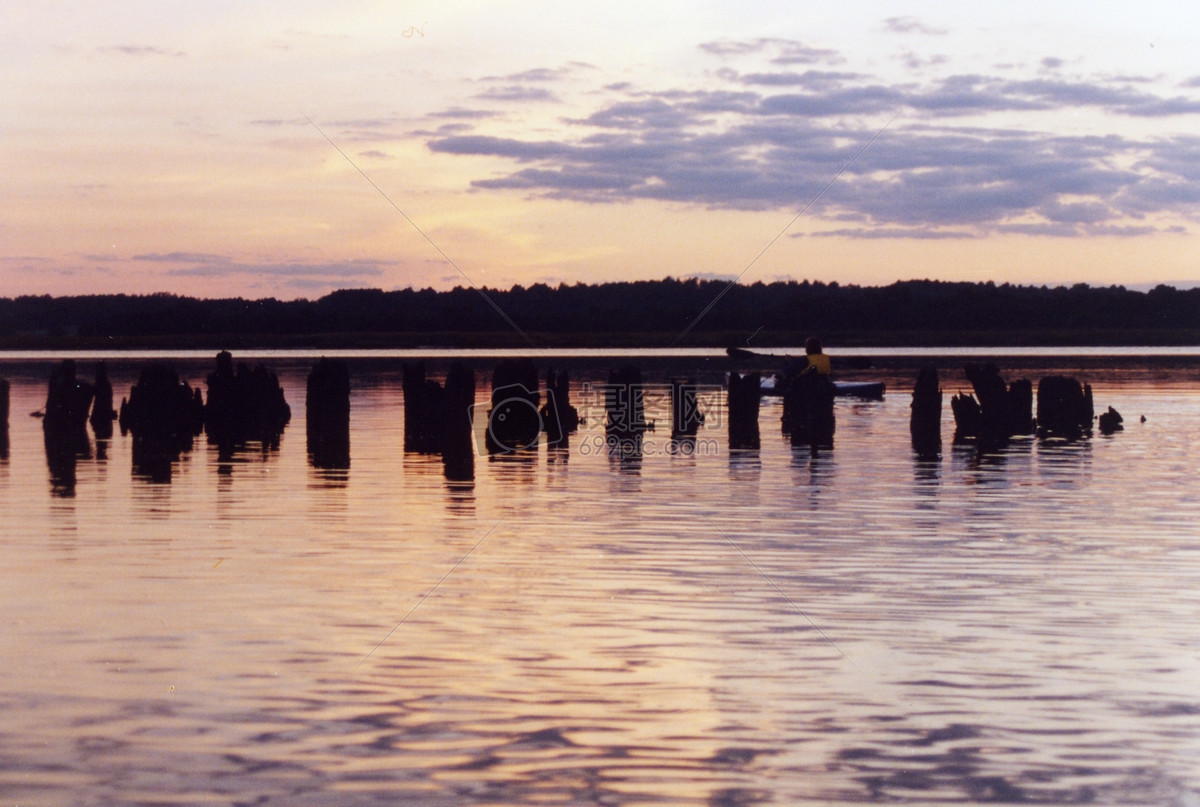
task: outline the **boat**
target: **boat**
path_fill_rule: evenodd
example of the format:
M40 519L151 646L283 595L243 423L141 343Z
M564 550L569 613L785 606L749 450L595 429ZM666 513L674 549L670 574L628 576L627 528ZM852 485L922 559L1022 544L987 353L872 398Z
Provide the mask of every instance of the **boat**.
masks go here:
M833 384L836 397L852 397L873 400L882 400L886 390L885 382L863 381L834 381ZM784 383L775 375L762 376L760 383L760 389L763 395L770 396L782 396L784 391Z
M833 381L835 395L839 397L851 397L870 400L883 400L887 386L884 382L872 381ZM766 353L761 353L741 348L731 347L726 349L727 356L741 360L760 360L767 359L793 361L803 357ZM764 374L760 382L760 388L763 395L770 396L782 396L785 385L784 380L776 375Z

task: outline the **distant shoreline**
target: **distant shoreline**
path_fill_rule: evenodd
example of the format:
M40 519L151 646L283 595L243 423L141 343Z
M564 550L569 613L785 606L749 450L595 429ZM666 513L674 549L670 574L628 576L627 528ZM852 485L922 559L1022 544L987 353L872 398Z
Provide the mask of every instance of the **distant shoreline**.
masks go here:
M197 334L117 336L77 336L26 333L0 336L0 359L5 352L39 350L67 351L124 350L201 350L308 349L312 350L397 349L522 349L717 348L740 347L758 351L801 347L809 332L757 334L752 340L744 333L697 333L676 342L674 333L530 333L528 341L512 330L487 332L272 334ZM1183 347L1200 345L1200 328L1183 330L1047 329L1015 331L908 331L856 333L822 332L826 345L840 349L861 347L882 348L937 347L952 348L998 347Z

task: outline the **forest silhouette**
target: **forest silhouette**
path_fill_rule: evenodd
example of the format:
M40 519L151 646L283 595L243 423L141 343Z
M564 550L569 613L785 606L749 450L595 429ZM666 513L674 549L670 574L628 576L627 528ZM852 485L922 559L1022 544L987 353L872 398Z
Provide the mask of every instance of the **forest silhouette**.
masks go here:
M1143 292L1119 286L1027 286L921 280L873 286L801 281L729 285L728 281L667 278L663 280L488 289L416 290L346 289L315 299L203 299L164 293L145 295L25 296L0 299L0 347L115 346L408 346L435 344L446 346L695 345L762 347L799 344L807 334L819 333L848 345L1097 344L1200 344L1200 288L1182 290L1163 285Z

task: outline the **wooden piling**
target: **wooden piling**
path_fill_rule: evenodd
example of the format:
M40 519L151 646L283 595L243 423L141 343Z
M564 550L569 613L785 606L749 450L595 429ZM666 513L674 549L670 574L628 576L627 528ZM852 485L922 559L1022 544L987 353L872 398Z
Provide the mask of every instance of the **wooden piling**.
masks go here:
M704 414L700 411L697 396L697 390L694 379L687 379L686 381L672 380L671 385L672 419L672 438L695 436L704 421Z
M937 458L941 450L942 389L940 388L937 369L930 366L921 369L914 387L910 418L910 432L913 450L922 458Z
M313 467L333 470L350 468L350 382L348 365L343 361L322 357L309 373L306 384L306 438L309 460Z
M1069 440L1074 440L1090 433L1094 414L1094 408L1091 387L1072 377L1055 375L1043 377L1039 382L1037 392L1037 433L1043 437L1056 437Z
M468 482L474 479L474 458L477 448L472 416L474 411L475 380L473 371L460 362L453 362L448 370L444 389L445 393L441 432L441 447L445 479L454 482Z
M97 439L106 440L112 438L114 429L113 425L116 414L113 405L113 389L107 375L106 363L102 361L97 366L94 384L94 397L91 414L89 419L94 433Z
M789 435L793 447L808 446L815 455L820 450L832 449L836 424L834 412L835 388L828 376L812 371L803 371L788 378L784 396L783 431Z
M729 375L727 397L729 446L731 450L756 449L760 448L759 414L761 399L761 376L758 371L742 375L732 371Z

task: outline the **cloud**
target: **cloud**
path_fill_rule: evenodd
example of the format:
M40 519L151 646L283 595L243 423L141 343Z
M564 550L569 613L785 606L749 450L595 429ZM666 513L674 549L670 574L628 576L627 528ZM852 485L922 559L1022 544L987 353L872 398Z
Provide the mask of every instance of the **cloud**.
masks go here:
M517 103L544 102L555 102L559 100L552 92L541 87L528 87L517 85L510 85L501 87L492 87L476 95L476 99Z
M149 253L134 255L132 259L138 261L173 263L187 262L194 263L232 265L232 259L226 256L207 253L178 251L167 253Z
M944 35L948 32L944 29L935 28L924 24L914 17L910 16L896 16L885 19L883 23L884 30L892 33L907 34Z
M704 43L699 46L702 51L708 54L724 58L757 55L769 53L774 54L769 61L781 65L839 64L845 61L838 51L810 46L801 42L779 38L758 38L749 40L720 40Z
M101 53L140 57L152 56L157 57L181 57L186 56L185 52L167 50L159 47L146 45L122 44L120 45L104 46L99 49Z
M493 76L485 77L482 81L497 81L506 83L547 82L554 82L562 80L582 71L596 70L595 66L584 62L570 62L565 65L555 68L535 68L503 76Z
M734 210L801 209L814 200L806 215L834 225L825 236L935 239L976 237L993 231L1067 237L1091 234L1134 235L1156 230L1144 220L1154 214L1200 219L1200 137L1070 134L1032 127L1034 121L1050 122L1063 111L1084 110L1103 116L1157 120L1200 113L1200 99L1184 90L1175 96L1156 93L1150 85L1110 77L1066 78L1057 73L1021 79L960 73L924 82L892 81L853 71L826 69L839 55L786 39L709 41L700 49L719 59L752 58L775 65L823 61L827 66L743 72L723 64L707 87L646 90L627 83L611 84L588 113L569 119L550 137L531 139L504 132L499 118L485 130L437 132L426 137L427 148L439 154L485 156L499 161L490 176L477 177L470 185L477 191L516 191L527 196L595 203L656 200ZM1026 127L988 125L1000 114L1022 112ZM905 17L889 22L896 31L916 24ZM898 120L872 142L888 119ZM532 70L530 81L548 78Z
M132 260L170 265L163 274L172 277L194 277L217 278L242 277L271 277L284 279L307 278L323 278L329 280L378 277L384 274L387 266L384 262L373 260L362 260L327 263L286 262L268 263L247 263L234 260L231 256L200 252L175 251L166 253L150 253L134 255Z
M981 237L979 233L963 229L950 230L934 228L859 227L817 231L807 234L798 234L793 237L845 237L857 239L911 239L930 240L965 239Z
M175 277L200 277L213 278L239 276L296 279L310 278L327 280L377 277L384 274L384 267L377 261L347 261L330 263L279 263L249 264L229 262L203 263L169 270L164 274Z

